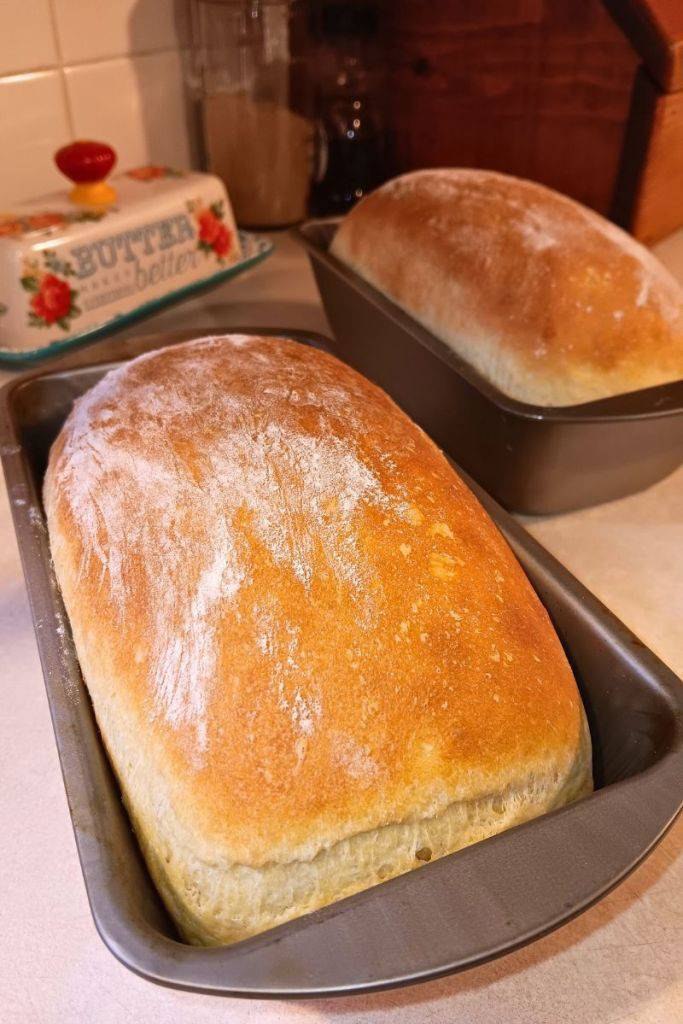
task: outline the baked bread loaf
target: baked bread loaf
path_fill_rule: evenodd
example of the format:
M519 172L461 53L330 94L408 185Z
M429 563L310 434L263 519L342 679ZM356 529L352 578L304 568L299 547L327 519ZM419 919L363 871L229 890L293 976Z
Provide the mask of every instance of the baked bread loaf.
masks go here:
M489 171L466 169L441 169L409 173L386 184L362 200L343 220L331 246L332 253L420 322L507 396L544 407L578 404L683 378L683 308L681 287L650 252L613 224L572 200L538 184Z
M184 938L214 945L239 940L573 800L591 788L590 742L580 697L558 638L521 568L477 501L430 440L375 386L327 354L285 339L232 335L199 340L152 352L114 369L76 403L51 451L44 492L53 560L97 721L152 875Z

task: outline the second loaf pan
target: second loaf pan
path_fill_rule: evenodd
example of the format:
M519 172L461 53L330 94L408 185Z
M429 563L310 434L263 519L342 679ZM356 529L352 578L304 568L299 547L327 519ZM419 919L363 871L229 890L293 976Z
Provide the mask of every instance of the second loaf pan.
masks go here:
M303 224L294 234L308 251L326 312L336 338L335 353L377 383L506 509L529 514L557 513L616 499L655 483L683 463L683 380L589 403L564 407L543 407L520 402L503 394L445 344L328 251L339 222L323 219Z

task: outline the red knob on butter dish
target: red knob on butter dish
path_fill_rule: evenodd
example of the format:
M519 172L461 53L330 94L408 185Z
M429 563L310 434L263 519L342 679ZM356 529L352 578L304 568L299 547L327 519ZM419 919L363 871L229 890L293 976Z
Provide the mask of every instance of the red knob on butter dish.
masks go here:
M79 140L59 149L55 155L55 163L63 174L76 184L70 195L71 200L81 205L99 207L111 204L116 198L115 190L104 181L116 164L116 154L112 147L104 143L91 140Z

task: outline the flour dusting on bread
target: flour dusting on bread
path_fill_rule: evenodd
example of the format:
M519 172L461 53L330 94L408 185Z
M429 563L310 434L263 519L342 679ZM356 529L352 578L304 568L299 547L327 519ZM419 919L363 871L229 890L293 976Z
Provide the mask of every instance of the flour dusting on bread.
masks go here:
M633 262L630 268L639 282L635 305L640 309L651 300L666 320L673 324L681 319L681 291L679 283L648 249L619 227L560 193L540 185L493 171L465 168L461 169L430 169L409 173L392 180L382 187L384 192L399 199L404 196L429 191L430 195L454 204L466 196L472 205L487 203L487 189L496 190L496 201L503 205L506 213L505 221L499 224L497 236L483 225L445 216L431 216L426 223L434 230L466 236L468 232L476 233L476 242L481 245L483 258L500 258L510 230L518 235L521 251L527 249L532 253L542 253L547 250L588 246L588 251L598 243L614 250L614 255L627 254Z
M307 370L292 360L285 374L254 337L234 335L223 338L204 338L176 350L169 377L155 381L152 369L165 350L154 352L109 373L76 403L66 428L64 449L55 483L58 495L67 501L83 538L83 573L95 559L119 619L124 620L130 586L140 587L140 579L131 579L131 565L142 565L152 625L148 655L158 707L172 724L193 723L200 750L206 743L204 714L217 668L215 630L223 609L250 580L250 565L241 530L246 527L269 552L274 564L289 570L305 591L310 591L319 547L331 574L353 591L361 617L370 615L371 599L366 590L367 572L359 555L353 523L359 505L369 503L388 509L390 502L374 474L336 427L351 416L352 392L338 385L312 390ZM320 709L285 691L292 660L290 651L273 669L286 707L305 735L312 730ZM187 423L194 422L213 439L202 459L185 457ZM272 613L260 619L265 632L254 640L268 649L286 626ZM233 389L210 372L213 359L224 359L225 346L232 346ZM254 380L259 382L257 402L253 397Z

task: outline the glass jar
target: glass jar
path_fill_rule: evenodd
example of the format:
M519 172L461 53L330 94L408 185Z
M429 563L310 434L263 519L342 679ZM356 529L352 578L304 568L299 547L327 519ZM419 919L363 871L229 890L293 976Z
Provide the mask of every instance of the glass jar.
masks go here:
M301 94L295 103L294 96L305 77L295 66L301 61L292 54L306 32L306 6L294 0L197 0L193 22L194 77L201 109L204 144L208 169L222 178L228 190L237 221L241 226L262 228L287 226L306 217L313 170L315 128L312 119L305 114Z

